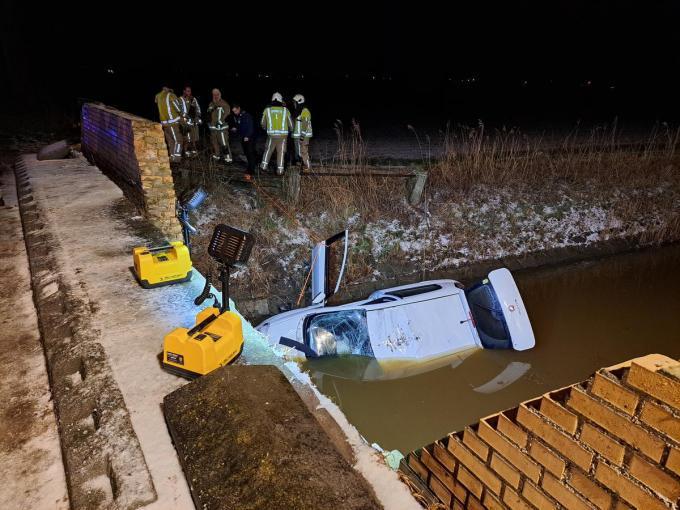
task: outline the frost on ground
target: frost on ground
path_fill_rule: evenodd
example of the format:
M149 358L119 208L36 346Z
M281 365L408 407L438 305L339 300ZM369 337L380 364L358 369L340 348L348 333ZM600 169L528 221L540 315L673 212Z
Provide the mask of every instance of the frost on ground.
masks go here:
M227 222L255 233L257 241L249 266L234 274L235 294L252 297L253 288L259 289L262 295L278 295L283 306L293 306L298 300L298 294L308 277L311 249L314 244L345 228L351 231L350 259L346 277L347 284L379 280L416 272L452 269L481 261L515 257L557 248L584 247L603 241L629 238L640 245L674 240L680 224L677 212L680 208L680 190L671 182L656 183L648 187L612 186L606 187L585 181L582 185L559 183L544 188L532 189L476 185L464 191L430 189L424 202L417 206L410 206L403 196L397 196L385 215L364 212L350 207L343 211L292 209L261 199L258 206L253 207L254 195L242 190L234 192L224 189L213 191L206 209L200 211L201 233L196 241L197 246L205 245L215 223ZM206 267L206 261L198 256L198 267Z

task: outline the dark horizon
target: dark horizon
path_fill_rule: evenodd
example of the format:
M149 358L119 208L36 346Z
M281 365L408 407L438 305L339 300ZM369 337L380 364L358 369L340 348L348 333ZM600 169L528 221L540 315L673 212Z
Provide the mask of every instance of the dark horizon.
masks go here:
M403 9L387 3L315 7L304 4L217 9L202 4L139 6L119 4L101 12L85 6L35 5L14 0L3 1L1 85L10 112L61 110L72 116L80 99L103 101L155 119L152 98L165 80L177 89L190 82L197 96L207 102L210 88L221 87L229 101L238 101L257 112L277 89L286 94L305 93L323 121L330 122L336 118L382 118L393 121L470 122L480 117L495 123L543 123L606 122L618 118L630 123L675 122L680 118L680 103L677 99L680 37L676 25L680 15L680 4L669 0L654 2L559 1L544 5L527 1Z

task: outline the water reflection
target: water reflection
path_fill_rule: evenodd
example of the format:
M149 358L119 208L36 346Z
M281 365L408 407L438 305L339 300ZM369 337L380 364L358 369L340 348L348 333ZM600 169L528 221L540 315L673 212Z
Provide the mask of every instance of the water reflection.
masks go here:
M379 363L374 359L355 357L306 361L304 365L319 388L341 407L349 419L367 439L389 449L396 448L406 451L419 447L492 413L556 388L584 379L596 369L638 356L656 352L680 358L680 256L680 245L581 263L516 273L515 277L532 320L537 343L533 350L523 352L507 351L471 350L425 363Z

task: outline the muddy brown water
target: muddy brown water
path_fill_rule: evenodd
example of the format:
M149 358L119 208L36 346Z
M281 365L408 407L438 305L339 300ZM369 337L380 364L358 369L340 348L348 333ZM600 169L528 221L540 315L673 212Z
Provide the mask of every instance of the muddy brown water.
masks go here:
M660 353L680 359L680 244L572 264L517 272L515 276L531 319L536 339L536 348L525 352L474 349L424 364L391 363L384 365L357 357L308 361L303 366L324 394L340 406L349 420L369 442L376 442L386 449L397 449L406 452L429 443L497 411L512 407L522 401L586 378L599 368L650 353Z

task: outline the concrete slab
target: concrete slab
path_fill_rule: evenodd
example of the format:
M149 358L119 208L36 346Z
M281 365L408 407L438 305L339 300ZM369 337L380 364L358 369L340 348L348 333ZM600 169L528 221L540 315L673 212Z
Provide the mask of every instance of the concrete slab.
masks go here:
M49 232L50 240L45 247L54 258L53 270L62 287L67 287L71 296L75 295L82 305L81 319L87 320L88 344L103 347L102 353L88 351L83 358L88 362L107 363L124 401L121 416L129 415L134 436L129 438L117 433L111 440L131 469L133 459L140 457L149 474L137 473L135 482L139 488L150 483L158 496L155 504L147 498L142 504L150 508L175 509L191 508L192 503L164 422L160 408L161 396L184 384L182 380L161 371L156 357L160 349L163 333L176 325L177 315L167 311L175 304L189 300L196 292L193 287L168 287L151 291L140 289L130 272L132 246L143 244L146 240L129 233L125 220L137 215L111 181L81 158L39 162L32 156L24 156L21 161L33 199L39 206L38 220L42 230ZM104 499L118 499L104 483L99 487L94 476L89 483L94 492L104 492ZM98 473L96 465L88 468L93 476ZM79 395L81 401L88 401L89 395ZM137 454L134 444L137 440L141 448ZM107 475L109 470L106 465L101 475Z
M13 171L5 165L0 165L0 193L5 203L0 208L0 282L0 323L3 334L0 344L0 400L3 404L0 418L0 508L10 510L48 508L63 510L70 508L56 422L32 293L29 268L25 247Z
M173 392L164 399L164 412L190 486L196 508L225 509L238 508L242 510L268 508L305 509L382 509L367 483L338 452L284 375L274 366L235 366L224 367Z

